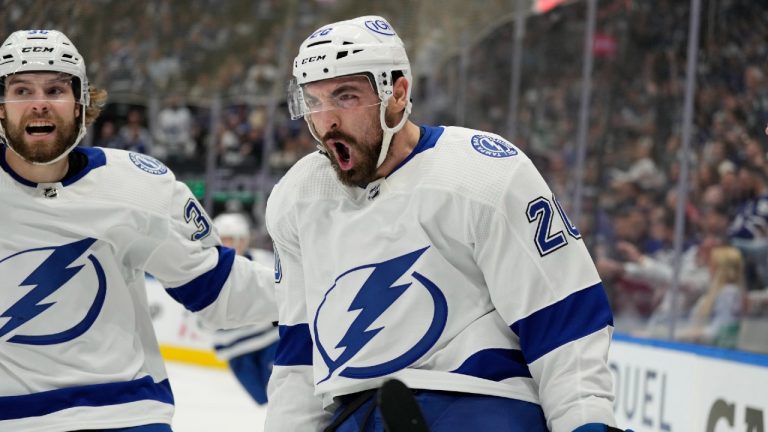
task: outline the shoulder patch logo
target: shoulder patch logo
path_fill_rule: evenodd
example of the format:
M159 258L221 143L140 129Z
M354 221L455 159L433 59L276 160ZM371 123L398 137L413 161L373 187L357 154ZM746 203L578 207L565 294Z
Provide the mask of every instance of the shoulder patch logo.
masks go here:
M471 140L471 144L476 151L486 156L497 158L504 158L514 156L518 154L518 150L508 142L498 138L486 135L474 135Z
M146 172L155 175L162 175L168 172L168 168L164 164L158 160L150 156L138 153L130 152L129 155L130 159L137 167Z

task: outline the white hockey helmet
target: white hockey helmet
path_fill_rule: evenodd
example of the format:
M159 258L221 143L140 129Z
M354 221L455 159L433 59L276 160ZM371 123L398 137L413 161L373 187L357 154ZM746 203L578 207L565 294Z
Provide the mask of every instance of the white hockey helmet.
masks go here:
M306 104L303 92L303 85L313 82L343 76L362 74L369 75L381 101L380 110L380 121L383 132L382 148L378 158L377 167L381 165L386 157L392 136L403 127L411 112L411 92L413 81L409 62L403 42L391 26L384 18L377 16L364 16L338 22L321 27L311 34L301 45L293 67L293 79L289 87L288 104L292 119L304 117L314 138L319 142L319 138L307 115L314 111ZM394 81L392 74L397 70L408 80L407 103L402 120L395 126L391 128L386 124L385 117L386 108L393 93Z
M75 140L69 148L56 158L48 162L34 164L43 165L51 164L65 157L80 141L86 133L85 116L85 108L90 104L89 89L84 60L67 36L56 30L21 30L13 33L5 40L0 48L0 82L4 84L7 77L14 74L29 72L57 72L71 76L73 80L73 91L75 91L76 102L81 105L80 130ZM0 123L0 138L8 143L9 147L13 150L13 146L8 141L4 129ZM5 103L4 95L0 102Z
M236 240L248 239L250 236L250 224L246 216L241 213L222 213L213 219L213 223L220 237L230 237Z

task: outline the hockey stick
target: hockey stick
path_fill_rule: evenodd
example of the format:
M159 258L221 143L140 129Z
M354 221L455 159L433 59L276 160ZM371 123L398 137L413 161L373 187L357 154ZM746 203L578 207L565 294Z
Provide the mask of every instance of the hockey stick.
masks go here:
M377 394L377 401L386 432L429 432L429 429L411 390L399 380L392 379L387 381L382 385Z

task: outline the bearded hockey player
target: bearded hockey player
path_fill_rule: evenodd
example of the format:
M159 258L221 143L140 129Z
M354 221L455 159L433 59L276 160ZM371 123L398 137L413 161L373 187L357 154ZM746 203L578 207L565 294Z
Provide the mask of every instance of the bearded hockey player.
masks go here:
M612 333L612 316L604 289L580 235L532 163L519 149L494 133L456 127L418 126L409 120L413 79L403 43L387 20L373 15L322 26L302 43L294 63L289 105L293 118L304 118L321 151L301 159L276 186L268 202L267 225L279 258L276 289L281 339L270 385L267 431L383 431L381 411L375 408L375 389L395 377L411 388L431 431L601 431L614 430L612 377L606 359Z
M173 397L151 324L144 284L145 271L157 277L173 298L217 328L276 320L272 269L252 262L221 246L207 215L186 186L178 182L162 163L145 155L110 149L77 147L107 94L89 86L84 60L67 36L55 30L26 30L12 33L0 48L0 78L2 86L0 114L0 211L3 215L0 240L0 431L51 432L82 430L148 432L170 432Z

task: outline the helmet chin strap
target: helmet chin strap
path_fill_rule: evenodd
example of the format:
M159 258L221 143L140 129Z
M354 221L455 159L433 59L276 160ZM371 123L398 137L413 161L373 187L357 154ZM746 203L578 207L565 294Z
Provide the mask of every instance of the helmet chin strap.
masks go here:
M80 130L76 138L70 146L58 156L50 161L44 162L38 162L30 161L23 157L14 147L9 140L1 123L0 124L0 134L6 143L9 149L20 158L26 162L38 166L44 166L51 165L63 159L76 147L86 134L85 117L85 109L82 110L81 119Z
M383 131L382 144L376 167L379 168L385 160L394 134L401 130L409 117L411 110L411 104L408 103L403 113L403 117L397 125L391 128L387 124L385 119L386 109L388 105L389 99L382 101L380 108L380 123Z

